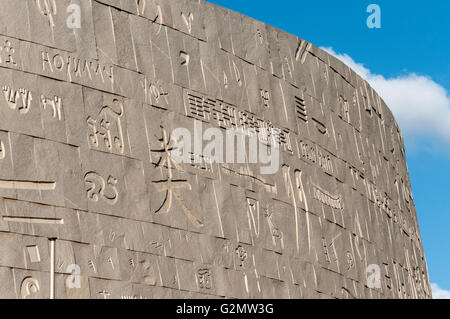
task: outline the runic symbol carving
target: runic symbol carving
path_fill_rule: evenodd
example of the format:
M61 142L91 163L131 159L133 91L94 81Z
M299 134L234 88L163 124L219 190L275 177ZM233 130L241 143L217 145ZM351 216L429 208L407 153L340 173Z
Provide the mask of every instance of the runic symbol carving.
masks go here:
M190 13L187 15L186 15L183 13L181 13L181 16L188 29L188 32L191 33L192 29L192 23L194 19L194 17L192 13Z
M335 246L334 244L337 239L343 234L341 233L340 233L332 239L330 244L328 244L327 239L324 237L322 237L322 238L323 254L324 252L326 262L330 263L338 260ZM331 254L332 252L332 254L334 255L333 261L331 258ZM331 248L331 253L329 252ZM348 255L346 257L349 258ZM353 259L351 262L353 263ZM349 259L348 259L348 261L349 263Z
M239 87L242 87L243 83L243 80L242 80L240 72L235 62L234 61L232 62L233 66L234 74Z
M145 259L147 260L141 260L139 263L142 269L143 276L142 283L149 285L155 285L156 283L156 278L152 264L150 261L150 260Z
M51 27L55 27L53 16L57 14L56 0L35 0L37 6L39 10L42 15L48 17Z
M237 256L240 261L240 267L244 268L244 263L247 258L248 258L248 254L244 247L240 245L238 245L235 251Z
M56 266L58 270L62 270L65 264L65 262L59 258L58 259L56 263Z
M293 72L293 66L292 61L288 56L284 56L283 71L286 66L287 75L288 74L290 78L292 78L294 77ZM285 73L285 78L287 78L286 74Z
M111 152L115 148L120 154L124 154L124 143L121 122L120 120L124 112L124 108L122 102L114 98L113 103L114 107L104 106L99 113L96 119L89 116L87 120L87 124L93 130L89 135L89 143L94 147L100 147L100 141L103 141L107 149Z
M178 203L182 208L184 213L193 224L198 227L204 227L203 223L196 217L186 205L179 195L177 194L176 189L186 189L191 190L191 184L186 180L176 180L173 176L173 168L183 172L183 170L173 157L172 152L178 150L176 146L177 142L168 134L165 128L161 126L162 137L157 139L160 143L161 149L151 151L160 154L160 157L158 161L154 166L158 168L167 168L167 172L168 176L166 180L153 181L153 183L158 192L165 192L165 197L162 204L155 212L164 214L169 212L172 206L172 198L174 197Z
M90 260L88 261L88 265L94 272L95 273L97 272L96 269L94 261Z
M329 262L331 261L329 255L329 251L328 249L329 247L325 238L323 236L322 238L322 242L323 250L325 257L326 261Z
M321 122L318 120L314 118L312 118L313 122L314 122L317 129L322 135L326 135L328 134L328 130L326 126Z
M18 90L11 89L9 86L3 86L3 91L5 99L11 109L18 109L21 114L27 114L31 106L31 101L33 100L31 92L23 88L21 88Z
M181 65L186 66L189 64L190 60L190 55L187 53L183 51L180 51Z
M347 251L346 254L347 267L347 271L349 271L352 267L353 269L354 263L354 259L353 254L349 251Z
M157 83L150 83L150 85L148 87L148 94L149 94L154 98L156 102L159 102L160 99L164 99L165 104L169 106L169 102L168 98L169 94L163 87L160 82L155 82Z
M4 63L10 64L17 65L17 64L14 60L13 56L15 55L15 50L12 46L11 42L8 40L6 40L4 46L2 47L0 47L0 52L4 51L4 55L6 56ZM0 57L0 63L2 63L3 61Z
M118 199L118 192L116 187L118 180L110 175L107 179L106 184L103 177L98 174L94 172L90 172L85 175L85 182L87 189L87 195L90 200L97 202L101 199L107 203L113 205L117 203ZM107 187L109 189L107 192Z
M22 300L23 299L27 299L26 298L33 294L35 294L40 290L40 286L38 280L32 277L25 277L21 284L21 290L20 288Z
M34 263L40 262L41 260L39 249L39 247L35 245L31 245L33 246L27 246L26 248L31 262Z
M141 16L142 15L145 13L146 4L146 0L137 0L138 12Z
M155 25L155 28L157 28L156 35L158 35L161 31L164 20L163 17L162 9L160 5L157 5L157 12L158 12L155 18L152 20ZM159 21L159 22L156 21L160 20Z
M62 105L62 98L55 95L53 99L43 96L45 95L41 95L41 100L42 106L44 110L48 107L47 106L51 107L52 111L52 116L57 119L60 120L62 119L61 113Z
M259 238L260 226L260 207L259 202L253 199L249 198L247 198L248 208L248 216L250 227L254 232L257 238L258 236Z
M199 269L197 273L197 276L199 287L203 289L210 289L212 288L211 271L208 269Z
M98 292L99 294L103 296L104 299L108 299L106 298L111 295L108 291L104 290L102 290Z
M300 234L299 225L299 213L297 203L303 203L307 212L309 212L308 205L302 179L302 171L297 169L294 171L295 183L295 187L291 178L290 167L287 165L283 165L282 169L288 198L292 201L292 204L294 208L295 218L296 242L297 253L300 251L300 242L299 238ZM309 223L308 214L307 215L307 223L308 245L308 249L311 249L311 240L310 236L311 232L309 227ZM297 197L298 197L299 202L297 202ZM295 193L294 188L296 191ZM297 191L297 196L296 195Z
M263 89L260 90L261 97L263 101L264 106L268 108L270 107L270 103L269 105L270 99L270 93L267 91Z
M268 221L270 231L274 241L276 240L274 239L281 239L283 238L283 234L275 225L273 221L273 211L266 207L265 209L264 207L264 217L267 218L267 223Z
M350 291L350 290L345 287L341 287L341 292L344 293L348 294L348 296L352 299L356 299L356 298Z
M260 42L258 43L263 44L264 40L262 32L260 29L257 29L256 33L256 37L257 43Z
M108 256L107 261L111 266L113 270L115 269L114 264L114 263L111 257L109 257Z
M0 160L4 159L6 157L6 153L5 146L2 140L0 140Z
M295 103L297 115L298 118L307 123L308 122L308 118L307 113L305 100L303 98L296 96L293 98L295 99Z
M307 55L312 47L312 44L310 43L306 44L306 41L302 40L301 40L296 51L295 57L296 61L300 61L303 65L305 63Z
M349 105L348 101L341 96L339 96L339 101L338 99L339 105L339 113L338 115L340 118L348 123L350 122Z
M110 230L109 237L110 242L113 243L120 239L125 239L125 235L124 234L118 235L112 230Z

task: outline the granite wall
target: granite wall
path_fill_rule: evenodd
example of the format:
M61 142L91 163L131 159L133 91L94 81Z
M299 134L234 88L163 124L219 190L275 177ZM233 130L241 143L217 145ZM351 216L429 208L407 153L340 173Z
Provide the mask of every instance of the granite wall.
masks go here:
M239 14L199 0L1 0L0 21L0 163L0 298L93 298L430 298L431 292L406 162L402 136L390 110L369 84L343 63L302 39ZM194 149L191 163L176 164L171 156L178 143L170 136L173 128L193 129L195 124L222 130L239 127L276 129L269 149L280 152L279 170L274 174L261 174L258 163L217 163Z

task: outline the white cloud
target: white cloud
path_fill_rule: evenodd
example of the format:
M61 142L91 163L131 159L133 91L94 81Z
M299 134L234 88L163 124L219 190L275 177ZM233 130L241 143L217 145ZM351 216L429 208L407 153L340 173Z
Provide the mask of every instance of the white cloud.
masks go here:
M411 73L392 78L386 78L382 75L372 73L371 71L362 64L355 62L348 54L338 54L331 48L321 48L342 61L350 67L370 84L384 100L393 113L397 121L406 140L431 136L450 144L450 96L446 89L432 80L430 77Z
M450 299L450 291L445 290L441 288L435 283L431 283L432 292L433 296L433 299Z

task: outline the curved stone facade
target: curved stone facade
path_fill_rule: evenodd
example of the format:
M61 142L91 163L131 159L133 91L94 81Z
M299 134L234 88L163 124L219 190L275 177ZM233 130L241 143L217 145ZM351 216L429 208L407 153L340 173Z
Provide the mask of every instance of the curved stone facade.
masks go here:
M3 2L0 20L0 84L3 92L0 109L0 298L200 298L215 297L256 298L430 298L428 273L418 226L400 131L388 107L371 87L343 63L302 39L231 11L197 0L11 0ZM193 133L201 124L203 131L213 127L219 132L240 127L270 132L270 138L258 138L258 145L267 145L280 156L274 173L261 174L262 162L252 163L248 152L245 163L216 163L196 146L189 154L190 163L177 163L172 157L180 141L172 138L173 129L184 128Z

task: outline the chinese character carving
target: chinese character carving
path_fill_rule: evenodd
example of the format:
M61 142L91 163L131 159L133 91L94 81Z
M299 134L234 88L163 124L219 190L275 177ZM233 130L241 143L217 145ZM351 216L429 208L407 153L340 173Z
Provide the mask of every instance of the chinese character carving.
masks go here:
M177 162L172 156L172 152L176 151L176 141L169 137L164 127L161 126L162 136L159 141L162 148L158 150L153 150L151 151L160 154L158 162L154 165L158 168L162 168L167 167L168 176L167 179L158 181L153 181L153 183L158 192L165 192L165 198L162 204L154 213L168 213L172 206L172 199L174 198L182 208L184 213L193 224L198 227L203 227L203 223L196 217L186 205L179 195L177 194L176 189L186 189L191 190L191 184L186 180L177 180L173 178L173 167L181 171L183 171Z

